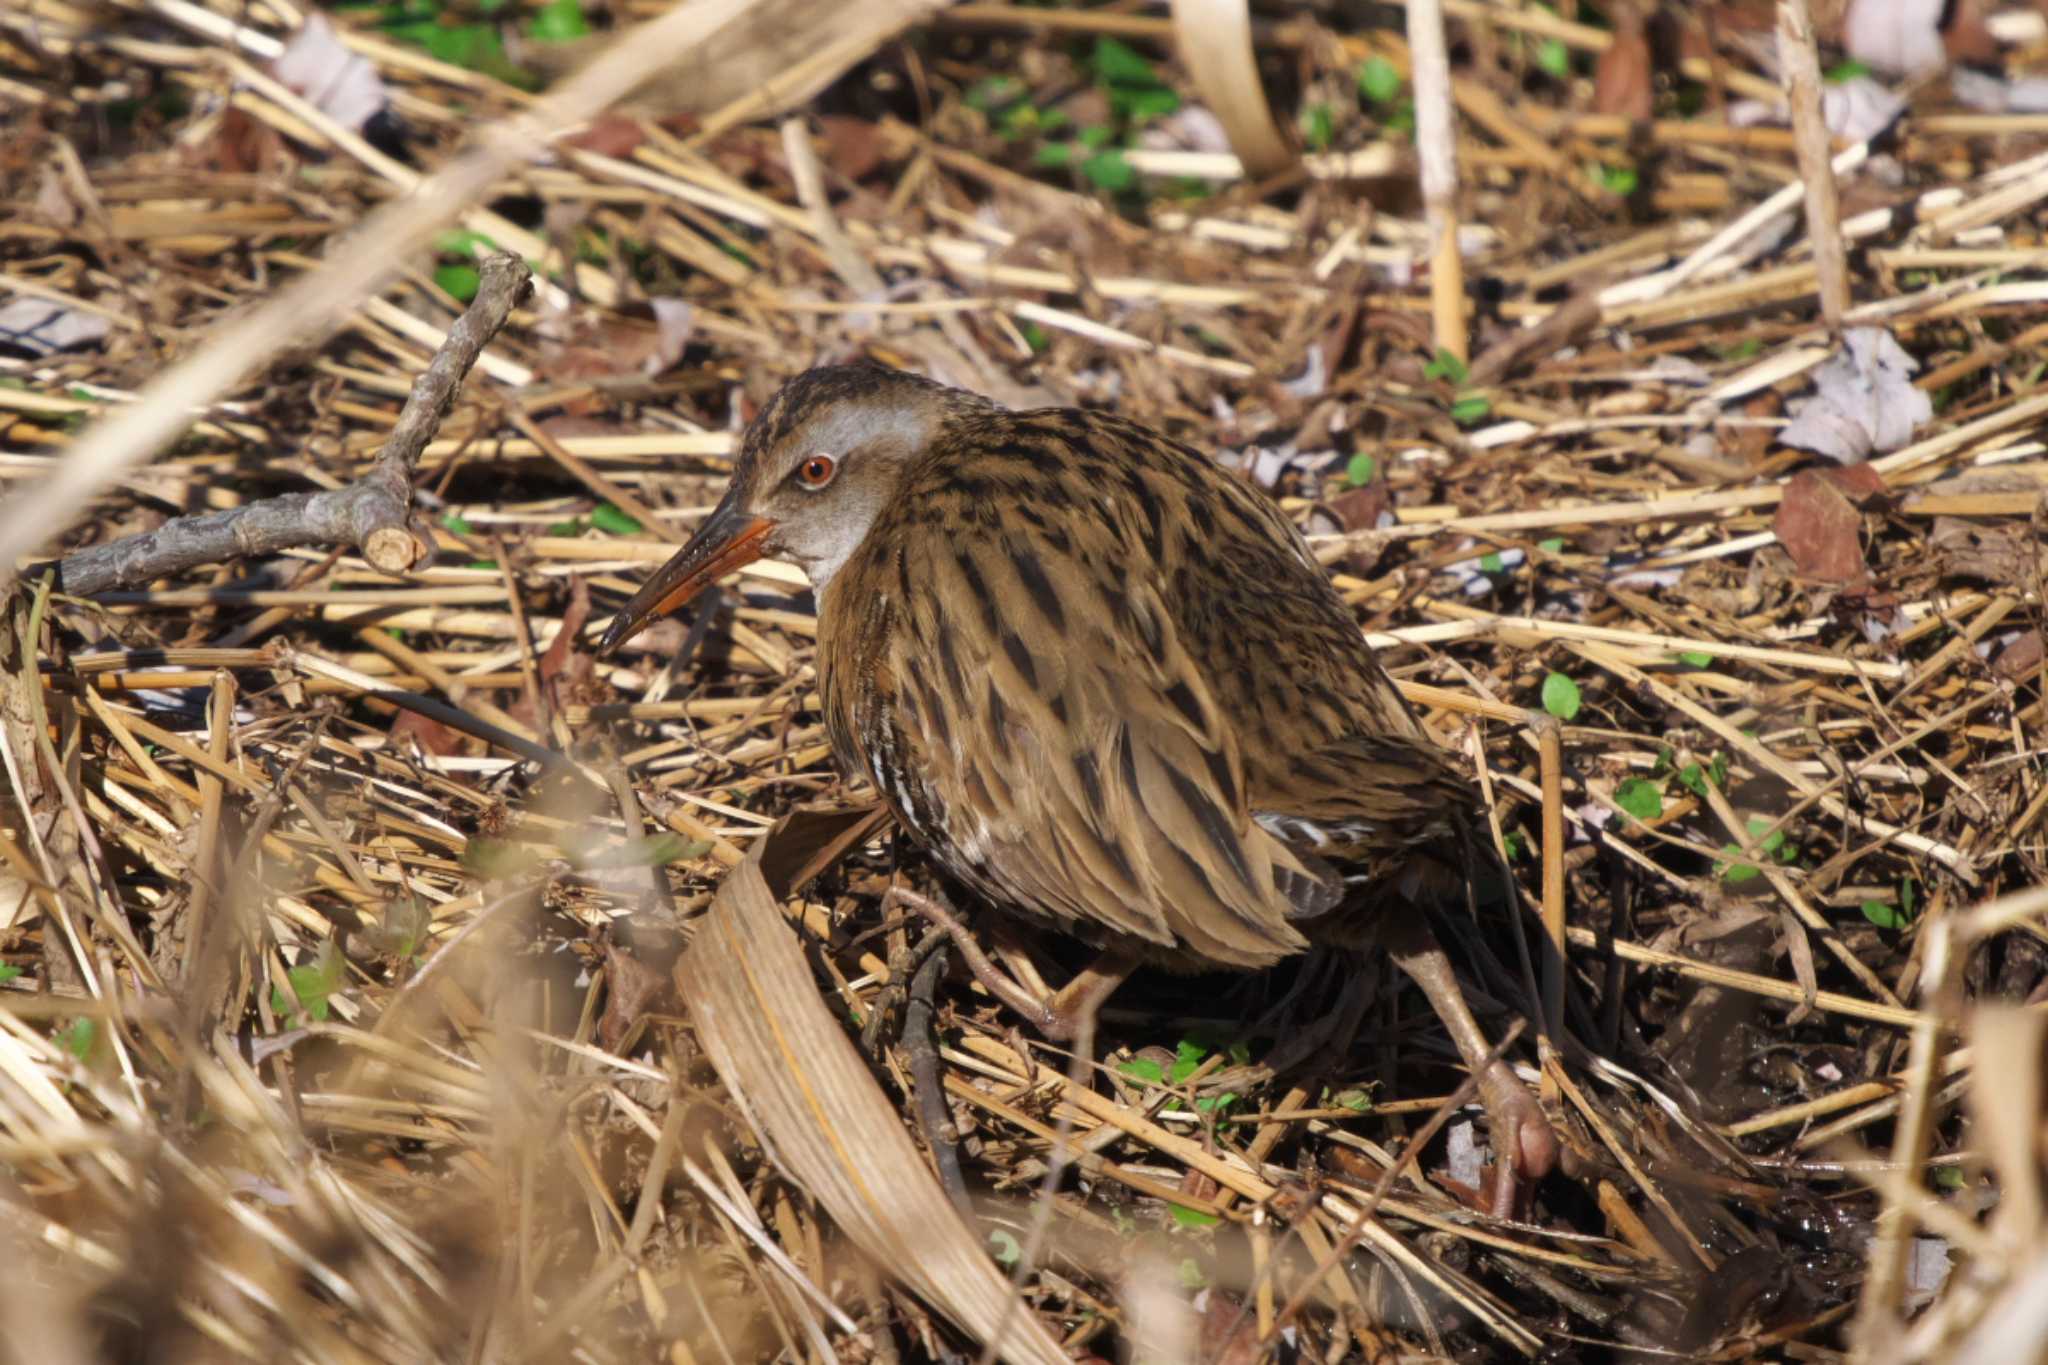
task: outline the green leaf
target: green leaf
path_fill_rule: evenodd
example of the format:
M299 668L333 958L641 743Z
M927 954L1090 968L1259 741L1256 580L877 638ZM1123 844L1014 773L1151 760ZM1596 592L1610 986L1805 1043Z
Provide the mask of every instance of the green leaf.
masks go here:
M1963 1167L1952 1165L1935 1168L1933 1178L1937 1187L1948 1190L1962 1190L1968 1181Z
M1503 836L1503 841L1507 856L1511 860L1518 860L1526 856L1527 850L1526 838L1518 831L1506 831Z
M1348 1088L1328 1097L1328 1102L1331 1107L1343 1108L1359 1113L1371 1112L1372 1100L1369 1092L1359 1088Z
M1193 1102L1196 1111L1207 1114L1223 1114L1239 1101L1240 1097L1236 1092L1225 1092L1219 1095L1199 1097Z
M81 1061L88 1060L97 1036L96 1021L89 1017L81 1017L53 1034L53 1040Z
M432 248L437 254L474 257L479 247L487 251L496 251L496 244L492 238L483 234L463 229L447 229L434 236Z
M1216 1215L1169 1203L1169 1211L1175 1223L1182 1228L1195 1228L1213 1226L1220 1223L1221 1219ZM1183 1262L1184 1267L1193 1262Z
M593 509L589 518L592 525L598 529L612 535L630 535L638 533L644 529L640 522L622 511L610 502L603 502Z
M1852 80L1871 75L1871 68L1861 61L1851 58L1843 61L1828 69L1824 76L1826 82L1836 84L1846 83Z
M1545 679L1541 691L1541 698L1544 709L1552 715L1564 721L1570 721L1577 715L1581 707L1581 694L1578 686L1569 676L1556 672L1550 672Z
M1020 103L1008 109L1000 118L1001 130L1006 139L1016 140L1030 135L1040 130L1039 111L1029 103Z
M438 267L433 276L436 285L459 302L468 302L474 298L480 286L480 274L476 267L467 265L451 264Z
M447 25L433 19L392 26L386 30L393 38L419 45L436 59L466 69L504 78L517 72L506 54L496 26L480 24Z
M1569 77L1571 60L1569 50L1561 39L1551 38L1540 43L1536 49L1535 60L1539 69L1556 78L1563 79Z
M544 529L544 535L551 537L578 537L586 527L586 523L580 519L552 523Z
M0 963L0 983L22 976L24 969L19 966L12 964Z
M1725 756L1716 754L1705 768L1697 762L1687 763L1677 774L1677 780L1696 795L1705 798L1709 784L1717 788L1725 787L1727 768Z
M1089 62L1097 80L1110 85L1155 86L1160 83L1152 63L1130 46L1112 37L1097 37Z
M964 93L963 100L970 108L988 112L1006 108L1021 98L1026 91L1023 82L1012 76L999 75L985 78L977 82Z
M1147 1084L1162 1084L1166 1078L1163 1066L1156 1059L1137 1057L1123 1062L1119 1067L1119 1073L1128 1078Z
M1065 143L1042 143L1033 149L1033 163L1040 168L1053 169L1065 167L1071 162L1074 154L1073 145Z
M1896 905L1874 899L1862 902L1860 908L1863 915L1870 923L1882 929L1893 930L1903 929L1909 921Z
M1546 553L1555 554L1563 552L1565 542L1562 537L1550 537L1537 542L1537 548Z
M1488 418L1491 412L1491 400L1477 395L1456 400L1449 408L1449 414L1454 421L1462 426L1472 426Z
M1750 817L1747 821L1747 830L1754 842L1761 836L1761 841L1756 845L1759 851L1768 854L1777 852L1786 842L1785 832L1781 829L1772 830L1772 821L1759 817ZM1772 831L1767 835L1763 834L1767 829Z
M1762 869L1751 863L1740 861L1743 851L1733 843L1724 844L1722 851L1724 858L1716 864L1715 872L1727 883L1733 885L1748 881L1760 875Z
M464 518L457 514L451 512L444 515L441 521L441 525L456 535L474 535L474 527Z
M316 962L289 967L286 973L293 991L304 1008L306 1016L315 1022L323 1022L329 1017L329 999L338 981L326 968ZM271 1006L274 1013L282 1017L293 1011L290 999L281 988L272 987Z
M1625 197L1635 192L1640 182L1639 173L1632 167L1597 164L1590 168L1592 176L1606 191L1621 197Z
M1191 1292L1198 1291L1207 1285L1208 1279L1197 1262L1191 1256L1181 1261L1178 1268L1178 1277L1183 1288Z
M1170 1083L1177 1085L1184 1083L1199 1067L1209 1054L1209 1049L1189 1039L1183 1039L1177 1044L1175 1061L1169 1074Z
M1505 572L1504 562L1499 552L1488 552L1479 557L1479 567L1482 572L1490 574L1496 574Z
M1901 880L1899 888L1899 905L1904 914L1910 917L1915 913L1918 902L1919 884L1915 878L1907 877Z
M465 567L472 570L493 571L499 567L495 561L486 559L472 560Z
M605 869L631 867L659 867L703 857L714 847L709 840L695 840L670 832L663 832L624 844L588 850L564 849L573 866L580 870Z
M1712 665L1715 658L1713 654L1703 651L1692 650L1679 652L1676 657L1680 662L1694 668L1706 668Z
M1097 153L1081 163L1081 172L1098 187L1112 193L1119 193L1131 188L1136 183L1136 174L1120 150L1108 149Z
M1018 324L1020 334L1034 354L1043 354L1049 347L1049 336L1041 326L1029 320L1024 320Z
M1400 92L1403 82L1400 71L1384 57L1374 56L1361 65L1357 73L1357 82L1360 93L1375 104L1385 104L1394 99Z
M1113 110L1132 122L1140 122L1174 113L1180 108L1180 97L1173 89L1164 87L1133 88L1127 87L1111 87L1110 100Z
M1017 1238L1007 1230L995 1229L989 1233L988 1239L993 1248L994 1259L1006 1269L1015 1267L1021 1259L1022 1248Z
M587 36L591 31L581 6L580 0L552 0L537 11L527 27L528 36L542 42L564 42Z
M1616 805L1638 820L1647 822L1659 818L1663 812L1663 797L1661 787L1656 783L1640 777L1631 777L1617 786L1614 795Z
M531 845L479 836L470 838L465 844L460 859L462 866L474 875L488 879L503 879L531 869L543 861L543 855Z
M1302 126L1304 139L1311 150L1320 151L1327 149L1334 139L1334 122L1332 112L1328 105L1319 103L1309 107L1303 115Z
M1077 137L1082 147L1091 150L1103 148L1111 142L1114 136L1114 130L1107 125L1091 125L1078 130Z
M1454 387L1462 387L1469 382L1469 370L1465 362L1446 349L1440 348L1424 370L1424 378L1447 381Z
M1353 487L1361 487L1371 482L1376 471L1376 463L1372 455L1366 452L1361 451L1353 454L1346 465L1346 479Z
M1416 126L1416 118L1413 100L1403 102L1385 121L1385 126L1390 133L1412 136Z

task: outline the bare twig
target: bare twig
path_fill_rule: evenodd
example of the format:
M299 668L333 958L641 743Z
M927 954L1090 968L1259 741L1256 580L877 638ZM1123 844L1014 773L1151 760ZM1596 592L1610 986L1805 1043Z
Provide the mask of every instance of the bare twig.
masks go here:
M267 498L225 511L175 518L157 529L88 548L66 557L57 567L60 590L83 595L139 584L189 568L309 546L356 545L373 566L393 575L411 569L421 550L411 529L412 473L421 451L437 432L467 374L532 286L528 268L516 255L501 252L483 263L478 293L414 387L371 472L345 488Z
M17 562L70 523L89 498L189 426L194 408L210 404L286 344L324 336L364 298L382 288L412 247L477 197L508 168L532 156L563 128L577 125L747 11L748 0L691 0L616 38L586 67L525 109L481 130L470 150L370 217L320 267L294 280L258 310L209 336L192 356L160 372L139 401L104 420L72 449L50 477L7 500L0 522L0 581L11 579Z

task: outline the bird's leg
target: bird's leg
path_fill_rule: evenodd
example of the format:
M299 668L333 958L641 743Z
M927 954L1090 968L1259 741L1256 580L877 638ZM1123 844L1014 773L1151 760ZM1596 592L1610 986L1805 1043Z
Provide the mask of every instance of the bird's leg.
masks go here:
M1113 951L1105 952L1048 999L1035 994L993 963L942 900L896 887L885 895L884 912L897 903L917 912L950 937L971 973L993 996L1029 1021L1043 1036L1058 1041L1070 1041L1091 1029L1097 1008L1135 968L1135 962Z
M958 1145L944 1091L935 1036L936 992L939 978L945 972L947 936L933 932L919 948L919 957L907 995L900 1038L909 1063L920 1121L943 1186L957 1209L971 1221L974 1211L958 1152Z
M1536 1100L1503 1059L1492 1056L1492 1049L1457 983L1447 956L1426 924L1414 916L1390 916L1382 938L1398 966L1423 990L1476 1079L1489 1118L1491 1143L1495 1154L1494 1216L1514 1217L1521 1181L1541 1179L1555 1164L1559 1144Z

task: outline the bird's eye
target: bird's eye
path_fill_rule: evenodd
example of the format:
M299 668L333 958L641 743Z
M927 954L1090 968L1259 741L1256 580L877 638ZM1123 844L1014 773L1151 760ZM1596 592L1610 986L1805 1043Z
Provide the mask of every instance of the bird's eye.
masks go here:
M797 469L796 474L798 481L807 488L815 490L822 488L830 482L836 473L836 463L830 456L814 455L805 460Z

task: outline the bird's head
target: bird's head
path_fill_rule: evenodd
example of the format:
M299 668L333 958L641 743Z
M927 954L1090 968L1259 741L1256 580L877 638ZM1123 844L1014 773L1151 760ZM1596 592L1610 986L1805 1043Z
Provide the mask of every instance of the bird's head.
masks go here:
M861 364L814 368L787 382L761 411L744 436L727 493L684 547L645 582L609 625L598 645L599 655L611 653L651 620L679 608L719 578L763 556L785 557L802 567L820 592L847 561L900 488L904 473L953 417L992 406L985 399L904 372Z

